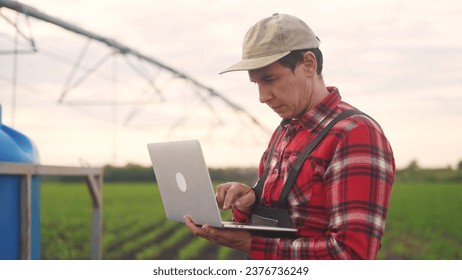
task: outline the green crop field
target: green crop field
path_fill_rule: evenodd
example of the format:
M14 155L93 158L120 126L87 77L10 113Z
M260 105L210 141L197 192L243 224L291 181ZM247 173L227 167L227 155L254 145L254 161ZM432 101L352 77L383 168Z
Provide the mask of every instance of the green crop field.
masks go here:
M245 257L241 253L222 247L212 245L202 239L192 236L184 225L166 220L158 191L153 183L106 183L104 187L103 202L103 259L239 259ZM397 183L394 188L386 230L379 259L462 259L462 220L458 217L462 210L462 185L454 183L450 184L442 183L435 184L423 183ZM90 259L91 200L85 183L54 183L44 182L41 189L42 259Z
M103 193L103 259L235 259L243 258L243 254L230 249L212 245L202 239L192 236L187 228L182 224L166 220L158 189L153 183L105 183ZM41 196L42 259L89 259L91 254L90 242L91 224L91 202L89 193L85 183L42 183Z
M462 220L459 215L462 211L462 183L410 183L398 184L394 187L385 235L379 257L383 259L427 259L432 260L447 259L462 259Z

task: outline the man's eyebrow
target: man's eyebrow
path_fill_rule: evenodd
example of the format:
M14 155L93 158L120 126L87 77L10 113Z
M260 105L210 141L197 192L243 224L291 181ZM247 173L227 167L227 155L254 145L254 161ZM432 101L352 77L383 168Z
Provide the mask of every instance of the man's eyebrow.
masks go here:
M257 80L260 81L264 81L269 79L273 77L275 75L271 73L266 73L259 76L255 77L250 77L250 81L252 82L256 82Z

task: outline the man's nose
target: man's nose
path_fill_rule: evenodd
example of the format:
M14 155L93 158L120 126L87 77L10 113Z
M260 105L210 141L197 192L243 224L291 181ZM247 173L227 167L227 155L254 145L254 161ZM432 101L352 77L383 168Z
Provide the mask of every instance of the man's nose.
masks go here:
M272 99L273 97L273 96L270 90L264 85L259 84L258 86L259 94L259 101L262 103L266 103Z

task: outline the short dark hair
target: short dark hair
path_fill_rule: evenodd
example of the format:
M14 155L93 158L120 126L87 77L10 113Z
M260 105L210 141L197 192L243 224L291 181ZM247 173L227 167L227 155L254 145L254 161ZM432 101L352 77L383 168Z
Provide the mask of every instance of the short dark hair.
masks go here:
M292 70L292 73L298 65L303 62L303 58L305 53L307 52L311 52L314 54L317 61L317 67L316 71L318 75L322 75L323 63L323 56L321 50L318 48L314 48L312 49L298 50L292 51L287 55L279 60L278 62L283 66L288 68Z

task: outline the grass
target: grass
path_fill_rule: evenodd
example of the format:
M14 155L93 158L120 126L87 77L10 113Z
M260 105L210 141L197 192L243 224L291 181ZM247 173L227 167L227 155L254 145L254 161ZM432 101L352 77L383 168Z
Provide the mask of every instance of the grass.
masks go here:
M42 188L41 195L41 231L42 251L46 250L46 259L84 259L90 257L90 250L89 233L91 230L91 199L85 185L79 186L72 184L66 184L61 186L53 186Z
M462 184L452 183L398 183L394 186L382 249L378 257L382 259L462 259L462 221L459 216L462 211Z
M103 204L103 259L224 259L235 258L237 252L224 247L215 247L204 240L191 235L184 225L166 220L158 189L151 183L106 183L104 187ZM386 228L379 259L462 259L462 220L458 217L462 210L462 184L454 183L398 183L394 186ZM91 200L85 183L54 183L44 182L41 189L42 259L90 259Z
M225 258L231 255L232 250L226 249L210 248L208 242L204 242L199 238L192 236L187 228L182 224L166 220L158 189L151 183L108 183L104 185L103 196L103 259L201 259L203 249L209 249L213 250L211 258ZM88 259L90 255L91 209L91 200L85 183L47 183L42 183L41 194L42 252L42 259Z

